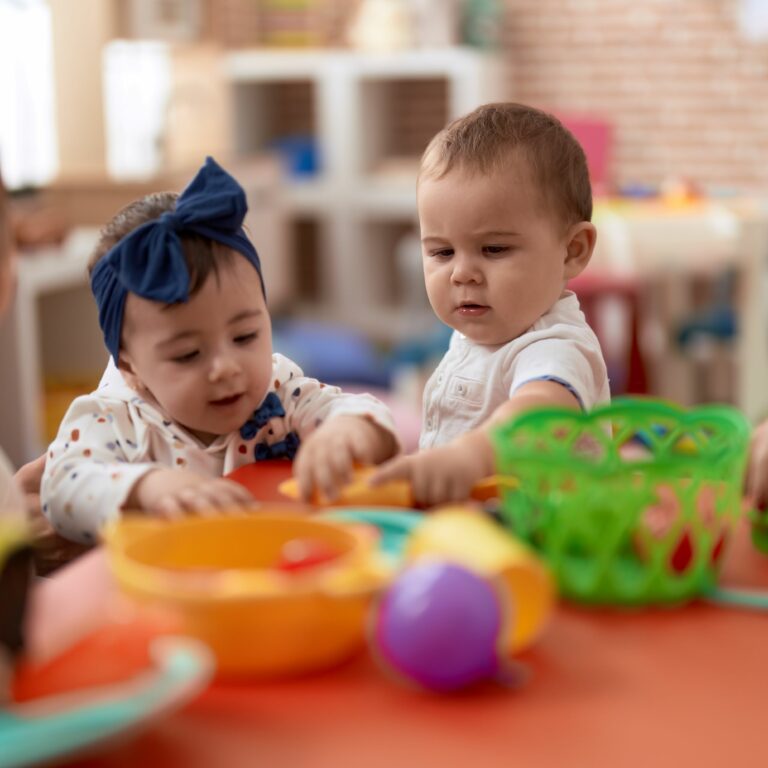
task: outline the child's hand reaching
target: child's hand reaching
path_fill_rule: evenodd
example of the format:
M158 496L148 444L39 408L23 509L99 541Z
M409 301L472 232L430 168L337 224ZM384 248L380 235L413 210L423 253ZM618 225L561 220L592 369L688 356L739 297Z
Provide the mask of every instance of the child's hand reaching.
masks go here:
M768 419L755 428L752 436L746 482L746 493L756 507L763 512L768 508Z
M339 488L351 480L354 464L377 464L393 455L398 448L393 435L365 416L351 415L340 415L329 419L303 440L294 463L294 472L302 497L308 500L312 498L313 491L317 490L332 501L337 497Z
M480 431L474 431L448 444L414 454L395 458L382 466L371 478L370 484L374 486L395 480L406 480L411 483L415 503L421 506L428 506L455 501L464 501L469 498L473 487L477 482L494 473L494 458L491 444L487 435Z
M42 519L40 499L40 489L42 477L45 466L46 454L43 454L36 459L22 466L16 473L14 477L25 498L26 509L29 516L34 520L38 520Z
M235 507L254 506L255 502L249 491L240 484L224 478L210 478L201 476L189 471L172 469L157 469L146 474L137 482L124 506L125 509L140 509L156 516L172 519L189 514L198 514L213 510L223 510Z

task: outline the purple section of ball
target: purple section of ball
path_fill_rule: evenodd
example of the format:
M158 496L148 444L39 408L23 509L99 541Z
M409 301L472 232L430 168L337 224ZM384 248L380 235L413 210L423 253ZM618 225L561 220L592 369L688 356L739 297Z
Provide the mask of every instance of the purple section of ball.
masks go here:
M399 576L388 591L381 603L376 625L376 640L382 657L397 670L425 687L437 690L457 689L494 675L498 668L497 640L501 627L501 611L498 598L493 588L486 580L459 566L440 562L425 562L410 567Z

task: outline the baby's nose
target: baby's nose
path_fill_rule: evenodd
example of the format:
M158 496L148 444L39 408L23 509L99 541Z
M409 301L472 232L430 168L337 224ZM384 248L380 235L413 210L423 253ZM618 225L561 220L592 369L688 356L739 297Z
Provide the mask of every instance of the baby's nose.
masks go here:
M209 376L211 381L217 381L235 375L240 372L240 367L236 359L230 355L222 354L214 357Z
M477 282L480 280L480 272L472 259L459 257L455 259L453 265L452 278L456 283Z

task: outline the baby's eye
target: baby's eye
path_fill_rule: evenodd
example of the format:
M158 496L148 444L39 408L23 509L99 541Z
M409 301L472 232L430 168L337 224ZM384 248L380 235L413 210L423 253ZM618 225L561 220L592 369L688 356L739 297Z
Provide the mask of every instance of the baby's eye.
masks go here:
M445 259L449 258L454 254L454 250L450 248L441 249L430 251L430 256L440 259Z
M190 362L197 358L199 354L199 350L193 350L187 353L172 358L173 362L182 364Z
M240 344L247 344L257 339L259 334L256 332L251 332L236 336L234 339L235 343Z
M483 252L488 255L497 255L505 253L510 250L510 246L500 245L493 245L489 246L483 246Z

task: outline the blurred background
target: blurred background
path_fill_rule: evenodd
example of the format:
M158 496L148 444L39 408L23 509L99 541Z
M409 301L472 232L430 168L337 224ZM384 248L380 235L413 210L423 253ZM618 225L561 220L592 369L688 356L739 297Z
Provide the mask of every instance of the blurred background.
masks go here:
M0 329L0 441L17 464L40 453L72 398L95 387L106 360L84 267L100 226L125 204L150 191L181 188L209 153L241 180L250 199L249 228L264 265L269 303L276 321L275 346L320 379L378 392L392 404L409 446L417 440L422 383L447 346L448 332L431 315L422 284L414 189L418 159L430 137L449 120L491 100L518 100L552 111L572 130L587 151L596 199L597 251L588 271L572 284L602 343L614 393L651 393L688 405L715 400L739 404L753 420L768 414L768 108L768 3L758 0L230 0L0 0L0 164L12 194L19 264L16 303Z

